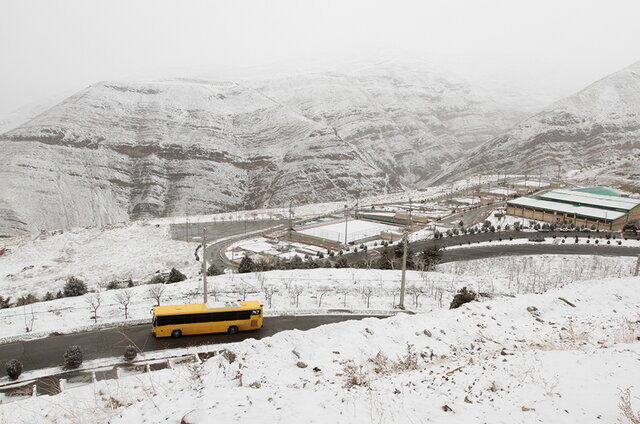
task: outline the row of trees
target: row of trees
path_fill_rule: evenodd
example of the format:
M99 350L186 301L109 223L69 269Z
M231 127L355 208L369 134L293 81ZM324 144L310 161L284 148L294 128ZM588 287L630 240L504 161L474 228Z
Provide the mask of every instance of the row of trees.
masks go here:
M74 345L67 348L63 356L63 363L62 365L64 369L78 369L83 362L84 356L80 346ZM22 373L25 366L17 359L11 359L5 363L5 370L8 376L12 380L17 380ZM125 348L123 355L125 361L132 362L137 357L138 349L134 346L130 345Z
M404 248L402 242L392 246L385 246L377 254L365 250L356 255L351 255L348 260L343 254L322 260L307 256L304 259L297 255L290 259L278 258L269 261L262 259L256 262L246 254L239 264L238 273L261 272L275 270L307 269L322 268L351 268L374 269L397 269L401 267ZM407 270L431 270L440 262L442 254L437 246L430 247L416 254L408 245L407 250Z
M67 279L62 289L55 293L47 291L45 295L40 297L32 293L19 297L14 303L10 297L6 297L0 296L0 309L23 306L43 301L49 301L69 297L75 297L84 295L89 292L88 288L85 282L77 277L72 276ZM175 268L172 268L168 275L156 274L145 284L155 284L174 283L186 280L187 276ZM111 290L134 287L137 284L130 278L123 280L112 280L106 286L106 290ZM208 275L218 275L223 273L213 265L208 268ZM93 296L90 300L92 307L99 306L100 301L99 294Z
M55 294L49 291L41 298L31 293L20 297L16 300L15 304L12 302L10 297L6 297L0 296L0 309L8 308L14 306L22 306L42 301L48 301L68 297L74 297L86 294L88 291L86 284L81 280L73 276L68 278L62 290L60 290Z

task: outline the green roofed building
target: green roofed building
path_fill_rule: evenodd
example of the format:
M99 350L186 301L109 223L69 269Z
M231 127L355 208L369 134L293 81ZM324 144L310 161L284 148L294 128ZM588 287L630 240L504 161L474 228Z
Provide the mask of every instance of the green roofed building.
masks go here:
M604 187L591 187L578 189L554 189L545 191L531 197L522 197L507 201L507 214L525 218L562 224L571 223L578 227L583 225L589 227L594 226L599 229L622 230L627 223L640 221L640 199L636 199L625 197L617 190Z
M617 196L622 196L624 193L618 190L606 187L597 186L597 187L576 188L571 190L575 191L588 193L600 195Z

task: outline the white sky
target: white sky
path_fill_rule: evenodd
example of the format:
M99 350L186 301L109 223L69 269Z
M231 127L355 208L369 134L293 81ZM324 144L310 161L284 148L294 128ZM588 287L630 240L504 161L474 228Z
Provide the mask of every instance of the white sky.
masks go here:
M284 62L302 67L310 59L331 63L344 58L392 55L402 55L421 60L455 62L464 70L494 75L525 86L529 84L558 93L567 94L640 59L640 1L539 0L357 1L344 0L254 1L230 0L219 1L57 0L0 0L0 114L57 93L78 90L97 81L196 74L241 66L259 66Z

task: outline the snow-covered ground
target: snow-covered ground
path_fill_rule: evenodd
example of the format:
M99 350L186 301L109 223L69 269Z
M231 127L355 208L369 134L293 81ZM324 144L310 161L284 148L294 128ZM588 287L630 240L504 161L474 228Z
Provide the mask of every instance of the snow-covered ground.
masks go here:
M324 238L330 240L344 242L346 232L346 238L348 242L356 241L365 238L378 235L382 232L391 231L397 232L401 231L401 227L394 225L386 224L367 220L355 219L348 219L345 226L345 220L330 221L326 223L310 225L295 230L298 232L307 235Z
M30 292L41 296L48 291L55 293L62 288L66 279L70 276L75 276L85 281L90 288L104 287L110 281L116 279L123 280L128 278L145 280L157 271L165 272L175 266L188 275L198 272L198 263L193 260L196 245L174 240L169 237L169 227L165 225L155 225L142 221L95 229L76 229L54 234L48 233L37 235L21 236L3 240L1 245L9 250L0 257L0 296L10 296L14 299Z
M415 315L401 315L386 319L373 318L323 326L307 331L286 331L261 340L251 339L235 344L208 348L226 351L205 362L68 389L57 396L32 398L0 406L0 421L11 423L54 422L135 423L188 422L372 423L419 422L450 423L503 423L526 422L561 423L614 423L624 419L619 405L629 389L632 410L640 409L637 383L640 379L639 356L640 278L628 277L577 282L542 294L530 294L473 302L454 310L441 309Z
M391 313L398 302L401 274L400 270L324 269L273 271L263 273L229 274L208 278L210 298L219 300L255 299L265 304L265 315L324 313L331 309ZM465 286L479 292L503 295L544 291L562 286L570 282L596 277L623 277L632 275L637 261L634 257L603 258L591 256L550 256L506 257L439 265L436 272L408 271L405 305L413 311L429 311L448 307L455 292ZM101 302L97 322L91 319L92 313L88 302L96 293L0 310L0 323L3 340L46 336L53 331L70 332L126 322L144 322L150 319L149 310L157 301L152 291L160 287L164 288L161 298L161 304L178 304L199 302L202 296L201 280L197 277L174 284L156 285L143 285L126 289L104 290L99 293ZM128 320L124 319L124 311L116 296L124 291L130 293L131 302L128 308ZM24 331L33 318L31 332Z

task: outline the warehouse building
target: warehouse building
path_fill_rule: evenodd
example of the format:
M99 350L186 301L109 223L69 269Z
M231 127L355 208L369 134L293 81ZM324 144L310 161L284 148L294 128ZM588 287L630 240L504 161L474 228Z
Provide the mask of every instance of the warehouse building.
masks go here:
M640 221L640 200L621 196L616 190L599 187L571 189L558 189L548 190L535 195L516 198L507 202L507 214L524 218L561 224L572 223L577 227L583 226L612 230L622 230L627 223Z

